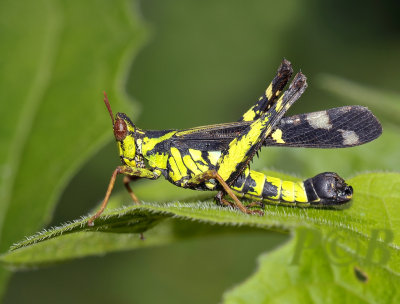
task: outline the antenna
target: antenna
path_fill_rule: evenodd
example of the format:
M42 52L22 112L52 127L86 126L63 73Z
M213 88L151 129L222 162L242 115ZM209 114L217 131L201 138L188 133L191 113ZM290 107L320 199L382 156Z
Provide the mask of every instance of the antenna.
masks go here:
M103 95L104 93L104 102L107 108L111 118L113 126L114 124L114 118L111 108L106 92L104 90Z

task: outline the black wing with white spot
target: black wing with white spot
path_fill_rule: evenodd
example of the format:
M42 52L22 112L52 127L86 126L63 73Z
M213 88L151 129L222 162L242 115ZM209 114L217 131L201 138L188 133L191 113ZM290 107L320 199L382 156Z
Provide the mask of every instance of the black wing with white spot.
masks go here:
M382 127L378 120L367 108L358 105L340 107L327 110L297 115L282 118L275 129L265 140L263 146L282 146L316 148L342 148L360 145L376 139L382 132ZM170 139L176 145L183 145L189 148L199 149L203 151L221 151L225 149L233 139L240 135L253 121L242 121L237 122L205 126L178 131L175 136Z
M285 146L296 147L319 148L339 148L355 146L363 144L373 140L380 136L382 132L382 127L377 119L366 107L358 106L344 106L323 111L315 112L287 117L282 119L272 134L263 143L264 146Z

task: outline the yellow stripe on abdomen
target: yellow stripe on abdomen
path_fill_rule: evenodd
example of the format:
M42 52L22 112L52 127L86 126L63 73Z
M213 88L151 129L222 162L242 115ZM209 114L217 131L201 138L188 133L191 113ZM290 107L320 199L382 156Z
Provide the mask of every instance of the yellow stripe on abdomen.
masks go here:
M290 181L282 181L282 185L281 200L288 202L294 202L294 183Z
M238 196L243 197L257 201L265 201L269 203L283 203L294 204L301 203L299 204L309 203L307 195L303 181L295 181L297 182L283 180L275 177L267 176L262 173L247 169L246 169L240 177L235 182L231 187Z
M304 203L308 202L308 200L303 181L299 181L294 183L295 201L298 202Z
M255 196L262 197L263 188L264 188L265 179L265 175L259 172L251 170L249 170L250 172L250 177L255 183L255 184L251 189L253 190L248 191L248 193Z

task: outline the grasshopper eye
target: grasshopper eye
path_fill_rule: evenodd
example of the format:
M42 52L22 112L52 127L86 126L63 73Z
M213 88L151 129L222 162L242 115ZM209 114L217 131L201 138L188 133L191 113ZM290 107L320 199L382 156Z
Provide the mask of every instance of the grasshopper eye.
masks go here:
M123 119L116 119L114 126L114 133L115 137L118 141L122 141L126 136L128 132L127 131L127 126Z

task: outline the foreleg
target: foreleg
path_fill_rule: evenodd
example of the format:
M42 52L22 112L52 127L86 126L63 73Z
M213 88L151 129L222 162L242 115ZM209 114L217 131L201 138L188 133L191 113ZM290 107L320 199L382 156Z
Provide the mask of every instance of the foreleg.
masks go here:
M133 192L129 185L129 182L134 179L143 178L152 179L156 179L160 176L160 172L156 170L152 171L147 169L139 168L134 168L126 166L118 166L114 171L111 177L109 185L103 202L98 210L88 221L89 226L94 226L94 220L98 218L102 213L105 209L107 205L112 191L114 187L116 178L118 174L123 174L127 176L124 179L124 184L135 203L139 204L139 200Z

